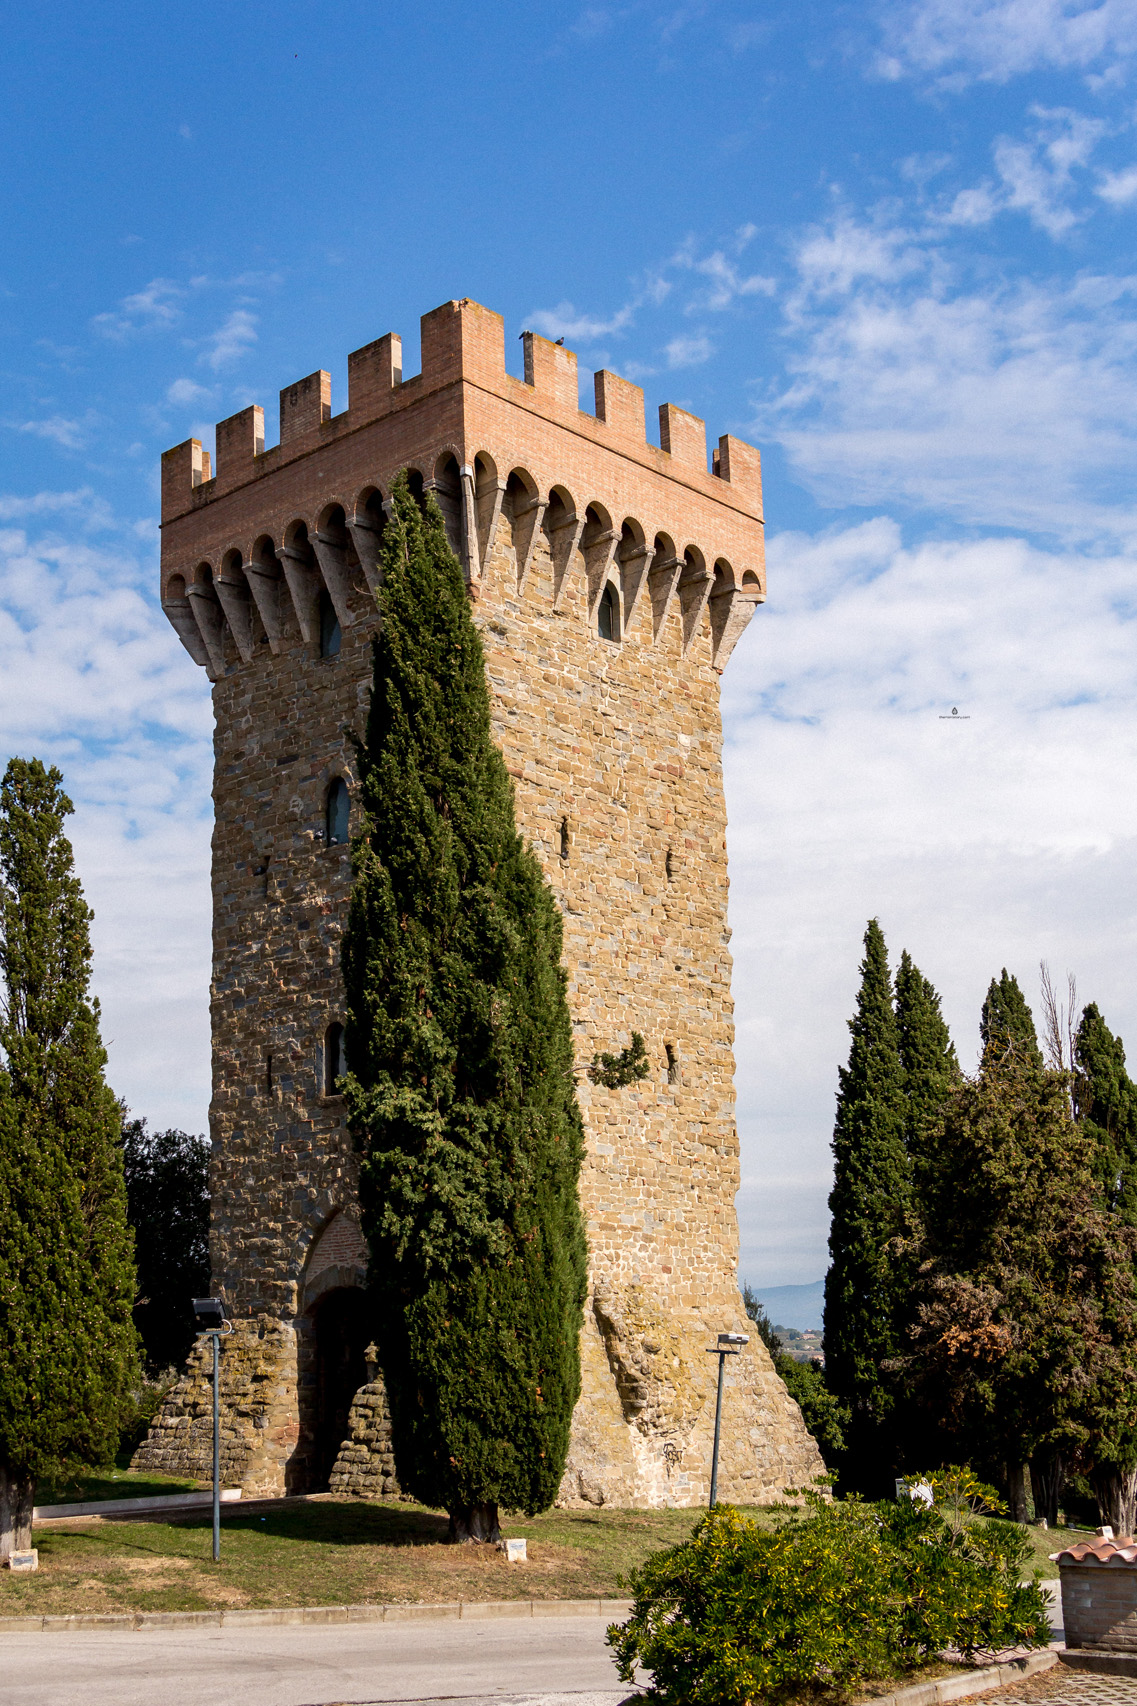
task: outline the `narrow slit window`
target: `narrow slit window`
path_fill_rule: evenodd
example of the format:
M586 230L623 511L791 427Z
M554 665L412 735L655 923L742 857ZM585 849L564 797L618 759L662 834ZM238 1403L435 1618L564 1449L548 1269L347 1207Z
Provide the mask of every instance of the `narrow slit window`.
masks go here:
M617 642L620 637L620 612L615 590L610 584L605 587L600 600L598 612L598 632L600 637L611 642Z
M673 851L670 847L667 850L665 858L665 865L666 877L669 882L674 880L675 870L675 861Z
M324 1047L324 1072L323 1095L330 1096L337 1094L337 1082L346 1073L346 1063L344 1041L344 1026L337 1022L329 1025L325 1034Z
M560 830L560 857L563 862L567 863L569 859L570 847L570 835L567 817L562 819Z
M667 1064L667 1080L669 1084L676 1085L681 1084L681 1068L679 1056L676 1046L670 1043L665 1044Z
M326 802L326 842L328 846L342 845L349 840L350 796L347 786L342 778L335 778L329 787Z
M320 656L331 657L337 655L341 648L342 635L339 619L330 597L326 591L321 593L319 609L320 619Z

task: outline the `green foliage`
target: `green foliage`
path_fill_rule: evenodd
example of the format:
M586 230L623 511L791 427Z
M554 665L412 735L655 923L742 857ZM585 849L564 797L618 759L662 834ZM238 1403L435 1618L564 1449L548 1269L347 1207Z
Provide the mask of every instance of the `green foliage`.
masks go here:
M808 1362L799 1361L783 1353L775 1358L775 1366L790 1395L799 1406L806 1427L817 1443L827 1469L836 1472L844 1466L850 1422L849 1406L841 1402L828 1386L823 1363L815 1358Z
M828 1469L836 1470L846 1448L846 1432L849 1422L849 1410L833 1394L826 1383L823 1365L819 1358L803 1363L787 1353L766 1312L751 1286L747 1283L741 1291L747 1318L753 1323L771 1355L775 1369L789 1393L801 1410L804 1423L816 1442Z
M21 1484L76 1464L103 1464L113 1457L122 1417L139 1378L136 1334L131 1319L135 1279L120 1148L121 1122L118 1104L104 1080L105 1054L100 1040L97 1004L90 1000L90 920L63 825L72 808L59 773L36 760L12 759L0 786L0 969L4 984L0 1039L6 1068L0 1076L0 1471Z
M637 1031L633 1031L631 1044L617 1054L602 1052L595 1055L589 1069L589 1076L592 1081L610 1088L620 1088L645 1079L649 1074L650 1068L643 1036Z
M904 1142L907 1119L904 1083L885 942L877 920L868 923L856 1014L849 1026L852 1036L848 1066L840 1070L833 1146L834 1182L829 1201L831 1220L824 1314L826 1381L840 1403L850 1408L849 1457L843 1481L862 1490L883 1490L890 1466L888 1424L893 1401L881 1367L896 1351L904 1281L896 1266L897 1242L905 1230L910 1198L910 1163Z
M768 1530L728 1506L720 1506L701 1519L687 1543L656 1555L631 1575L633 1606L629 1620L607 1632L622 1680L632 1682L638 1664L655 1678L648 1698L680 1706L746 1706L758 1699L784 1700L822 1689L837 1694L867 1680L912 1672L952 1646L971 1659L979 1652L1020 1645L1045 1646L1050 1634L1046 1607L1039 1587L1018 1585L1029 1542L1013 1524L974 1521L960 1533L938 1512L904 1501L869 1506L856 1500L836 1504L810 1493L805 1517L788 1515Z
M998 980L992 978L981 1012L980 1032L984 1054L992 1050L999 1056L1011 1048L1021 1054L1031 1066L1041 1069L1043 1062L1032 1014L1016 980L1004 967Z
M143 1118L125 1119L121 1136L129 1220L134 1232L138 1289L133 1318L142 1340L147 1367L151 1374L183 1364L194 1342L195 1332L192 1298L207 1293L210 1283L209 1238L209 1140L174 1129L150 1133Z
M358 748L364 828L353 849L355 877L343 955L347 1000L347 1107L362 1155L361 1202L370 1249L376 1332L389 1396L399 1481L410 1494L459 1514L497 1503L532 1512L549 1507L560 1483L580 1378L578 1342L585 1286L586 1252L577 1193L584 1135L574 1090L572 1034L561 964L562 920L536 858L516 833L511 783L492 736L483 655L462 576L432 499L424 515L400 476L382 540L382 628L374 643L374 681L366 737Z
M1091 1166L1092 1146L1070 1117L1065 1074L1045 1070L1024 1047L1005 1048L990 1040L979 1076L963 1082L949 1099L921 1174L920 1222L912 1251L919 1271L909 1349L895 1365L923 1412L943 1455L1014 1464L1060 1457L1071 1468L1095 1450L1125 1454L1137 1437L1137 1394L1130 1375L1137 1352L1137 1296L1133 1268L1137 1236L1101 1210Z
M782 1342L776 1333L769 1316L751 1286L747 1282L742 1289L742 1296L745 1312L749 1320L753 1323L772 1358L777 1357L783 1350Z
M903 1075L905 1107L905 1141L909 1154L915 1158L922 1154L929 1130L934 1124L950 1091L959 1082L960 1072L957 1055L941 1012L940 998L933 986L921 973L904 950L896 976L896 1018L899 1056Z
M1094 1148L1093 1170L1097 1178L1104 1206L1128 1226L1137 1226L1137 1088L1127 1074L1123 1042L1112 1034L1094 1003L1085 1007L1074 1042L1074 1110Z

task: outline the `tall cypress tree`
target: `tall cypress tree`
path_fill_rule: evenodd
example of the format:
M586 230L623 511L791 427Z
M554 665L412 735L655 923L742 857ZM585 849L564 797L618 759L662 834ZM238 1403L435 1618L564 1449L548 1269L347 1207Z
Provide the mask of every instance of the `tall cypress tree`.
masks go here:
M906 1107L905 1142L909 1154L915 1161L922 1155L927 1131L939 1115L950 1092L959 1081L960 1071L956 1052L941 1012L940 998L930 981L924 978L905 949L896 974L896 1021Z
M1011 1048L1034 1068L1041 1069L1043 1062L1032 1013L1015 978L1003 967L999 980L992 978L981 1012L980 1031L984 1057L990 1049L1001 1055Z
M856 1015L849 1023L852 1039L848 1066L840 1070L833 1147L835 1170L831 1195L830 1266L826 1279L824 1334L827 1385L851 1411L842 1483L873 1494L885 1487L891 1451L888 1433L892 1404L883 1364L895 1354L901 1304L896 1243L903 1235L910 1194L910 1165L905 1146L906 1115L903 1072L885 941L877 919L867 925Z
M1074 1043L1074 1088L1075 1112L1091 1142L1095 1168L1104 1206L1129 1226L1137 1226L1137 1088L1127 1074L1123 1042L1112 1034L1094 1003L1084 1009Z
M579 1342L587 1254L577 1196L584 1135L574 1090L572 1033L561 968L561 917L536 858L516 832L511 781L492 738L483 654L463 580L432 499L424 516L400 477L383 543L382 627L374 645L374 680L366 738L358 747L365 826L354 848L355 880L343 955L347 999L347 1107L362 1154L363 1225L369 1240L377 1338L389 1396L398 1480L416 1498L448 1509L454 1539L495 1539L498 1504L534 1513L551 1505L561 1480L579 1382Z
M97 1003L90 1001L90 920L63 825L73 806L61 789L62 776L37 760L12 759L0 787L0 969L4 985L0 1038L6 1069L0 1077L0 1555L28 1548L35 1479L77 1464L101 1464L113 1456L126 1400L139 1374L136 1334L131 1320L135 1278L120 1147L122 1115L105 1078Z

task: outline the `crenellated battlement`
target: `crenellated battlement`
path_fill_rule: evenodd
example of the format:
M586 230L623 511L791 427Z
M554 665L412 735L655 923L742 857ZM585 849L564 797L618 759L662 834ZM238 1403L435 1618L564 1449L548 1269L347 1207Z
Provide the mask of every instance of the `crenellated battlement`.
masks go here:
M552 563L553 611L564 609L576 579L587 589L583 613L592 621L608 584L619 601L619 635L658 640L672 601L679 612L684 658L705 626L715 667L721 669L765 589L759 454L731 434L722 436L708 469L704 422L671 403L660 406L660 447L647 443L642 389L606 370L595 374L595 415L579 409L575 353L530 331L523 333L524 379L506 373L502 317L466 300L447 303L421 318L422 372L403 379L401 338L390 333L348 356L348 408L333 416L330 374L320 369L279 392L280 443L266 451L263 409L255 404L217 424L216 465L193 438L167 452L162 460L163 606L187 648L213 677L250 660L263 642L275 653L293 637L311 643L319 594L327 592L344 627L373 614L379 544L392 480L403 469L437 497L475 597L482 592L483 566L502 542L515 554L517 595L523 591L534 555L547 550Z

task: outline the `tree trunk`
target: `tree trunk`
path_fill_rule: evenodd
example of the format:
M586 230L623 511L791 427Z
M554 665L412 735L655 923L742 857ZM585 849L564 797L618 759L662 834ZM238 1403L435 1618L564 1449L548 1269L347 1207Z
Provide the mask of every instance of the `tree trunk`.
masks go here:
M1095 1470L1091 1478L1098 1504L1100 1524L1112 1527L1116 1538L1132 1537L1137 1519L1137 1467L1125 1470L1103 1467Z
M32 1518L35 1484L31 1477L18 1475L0 1464L0 1559L5 1559L15 1552L26 1552L32 1550Z
M1011 1520L1024 1524L1029 1522L1031 1513L1031 1480L1029 1464L1008 1464L1007 1478L1008 1482L1008 1498Z
M458 1507L450 1511L449 1541L456 1543L468 1543L483 1542L496 1544L501 1539L497 1503L474 1504Z
M1030 1466L1036 1517L1044 1518L1050 1527L1056 1526L1059 1499L1065 1478L1064 1464L1061 1458L1057 1456L1033 1459Z

